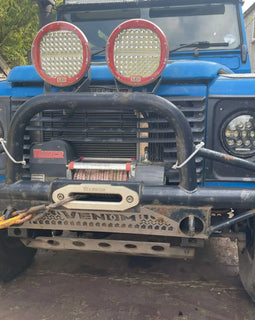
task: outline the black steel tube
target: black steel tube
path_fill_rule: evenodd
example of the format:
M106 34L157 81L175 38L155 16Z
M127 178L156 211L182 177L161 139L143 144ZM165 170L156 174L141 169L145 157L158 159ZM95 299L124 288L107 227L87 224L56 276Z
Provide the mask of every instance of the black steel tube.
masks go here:
M0 199L3 200L23 200L46 201L50 201L51 197L50 190L50 183L39 182L31 181L22 181L12 184L8 184L10 185L5 184L4 182L0 183Z
M228 188L214 187L198 188L196 192L188 193L178 186L142 186L140 193L140 202L142 205L151 204L194 207L205 206L211 206L214 208L236 208L244 209L253 208L255 203L255 189ZM53 183L30 181L21 181L11 184L0 183L0 200L31 200L39 202L44 201L51 202L51 193L55 190L67 185L75 184L79 184L79 181L65 180L57 180ZM138 185L127 183L114 182L109 184L124 186L134 189L138 188ZM92 180L88 183L94 183ZM106 182L100 182L105 184Z
M235 217L220 223L215 225L210 226L207 231L207 234L210 235L216 231L218 231L240 222L253 217L255 216L255 210L253 209L254 210L250 210Z
M160 113L170 124L173 128L176 134L177 154L178 163L182 163L194 150L192 133L188 122L183 114L175 105L163 98L154 95L139 93L134 93L63 93L42 95L32 98L24 103L16 112L11 122L8 134L8 150L16 160L22 160L23 152L23 139L26 126L34 115L44 110L59 109L73 109L77 107L82 107L87 110L100 110L104 109L121 110L134 109L144 113L149 111ZM180 171L180 187L187 191L194 191L197 187L195 167L195 161L193 157ZM22 178L22 170L21 165L14 164L8 158L7 162L6 181L9 185Z
M142 204L150 204L153 202L159 204L165 205L188 206L196 207L197 206L211 206L215 208L245 208L243 209L252 208L255 206L255 189L253 188L249 189L235 188L207 187L199 188L194 193L190 193L184 192L181 188L177 187L170 187L166 186L158 187L152 187L144 186L142 190L140 199Z
M219 152L204 148L202 148L198 151L198 155L202 157L209 158L207 159L213 160L231 165L246 169L248 170L255 171L255 163L244 159L239 158L226 154L224 154Z

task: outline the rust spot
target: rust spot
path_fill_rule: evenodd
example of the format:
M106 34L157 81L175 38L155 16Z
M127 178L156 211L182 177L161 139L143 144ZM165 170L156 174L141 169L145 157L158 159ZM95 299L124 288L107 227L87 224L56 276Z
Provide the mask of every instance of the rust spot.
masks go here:
M162 217L160 217L157 219L155 220L160 223L164 223L165 221L166 220Z
M147 208L153 211L163 215L168 215L170 211L169 207L167 206L162 206L159 205L155 206L148 206Z
M230 155L224 154L223 157L227 160L233 160L234 158L234 157Z

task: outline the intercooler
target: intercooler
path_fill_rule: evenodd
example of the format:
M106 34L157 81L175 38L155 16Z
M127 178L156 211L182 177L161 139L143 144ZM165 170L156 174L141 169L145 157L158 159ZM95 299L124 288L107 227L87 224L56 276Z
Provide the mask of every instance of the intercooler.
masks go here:
M159 163L165 165L166 181L169 184L177 184L179 181L178 171L171 169L172 165L176 163L177 158L176 147L176 140L174 132L165 119L157 113L147 112L142 114L136 111L135 106L133 111L121 112L116 112L116 110L105 110L103 105L100 111L94 112L81 108L53 110L47 110L35 116L26 127L26 133L24 137L24 154L27 164L24 168L24 177L30 177L29 164L29 159L30 149L33 144L45 142L53 140L66 140L72 147L77 159L84 158L92 158L103 159L108 158L117 159L121 159L125 158L135 160L139 163ZM204 139L205 129L205 97L166 97L166 99L172 102L183 112L191 127L195 144L199 143ZM196 165L197 181L200 182L202 178L203 168L203 162L202 158L196 157ZM17 109L27 99L12 98L12 113L14 114Z

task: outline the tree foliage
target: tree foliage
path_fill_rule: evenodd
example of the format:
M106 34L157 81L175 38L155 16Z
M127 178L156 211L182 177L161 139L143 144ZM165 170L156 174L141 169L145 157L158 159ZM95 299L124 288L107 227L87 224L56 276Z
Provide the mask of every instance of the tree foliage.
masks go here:
M34 1L30 0L0 0L0 54L11 67L18 65L22 65L27 64L27 54L31 47L32 42L38 30L39 21L38 14L38 6ZM60 3L61 1L56 2Z

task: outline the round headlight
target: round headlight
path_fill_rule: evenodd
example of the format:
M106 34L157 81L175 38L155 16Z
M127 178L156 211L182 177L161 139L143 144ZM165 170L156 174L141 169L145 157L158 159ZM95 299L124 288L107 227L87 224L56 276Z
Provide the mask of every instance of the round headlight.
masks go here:
M125 84L132 86L140 86L145 85L154 81L158 78L163 71L167 62L169 53L169 49L167 40L163 32L154 24L146 20L140 19L132 19L121 24L113 31L108 40L106 48L106 58L109 68L116 79Z
M245 114L236 116L231 119L226 121L223 125L221 133L222 142L224 147L226 151L233 155L240 157L250 157L255 155L255 115L249 114Z
M39 31L34 40L32 47L32 61L39 75L47 82L56 86L66 86L71 85L79 81L86 74L90 61L90 50L87 39L80 29L69 23L60 21L48 24Z

